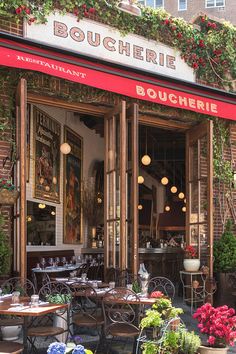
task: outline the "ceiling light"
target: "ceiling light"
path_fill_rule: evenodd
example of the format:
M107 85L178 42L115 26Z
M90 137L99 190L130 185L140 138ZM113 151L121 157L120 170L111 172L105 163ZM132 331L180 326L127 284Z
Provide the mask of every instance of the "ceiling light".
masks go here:
M70 153L71 151L71 147L66 141L65 143L61 144L60 149L61 153L66 155Z
M56 212L55 211L51 211L51 215L55 216Z
M169 182L169 181L167 177L163 177L161 180L161 182L163 185L167 185Z
M151 157L150 159L149 155L144 155L141 160L142 164L146 166L150 164L151 162Z
M40 209L44 209L46 206L47 205L43 203L39 203L41 204L38 204L38 206Z
M177 191L177 187L176 186L172 186L171 189L170 189L172 193L176 193Z
M141 16L141 10L138 6L134 4L134 0L123 0L119 2L117 6L118 9L132 15L137 16Z
M184 212L186 212L186 207L184 205L182 208L183 213Z
M170 206L168 205L166 206L165 207L165 211L169 212L170 210Z
M138 176L138 184L143 184L144 182L144 177L142 176Z
M180 192L178 195L179 199L184 199L185 196L183 192Z
M138 206L138 210L142 210L143 208L143 207L140 203Z

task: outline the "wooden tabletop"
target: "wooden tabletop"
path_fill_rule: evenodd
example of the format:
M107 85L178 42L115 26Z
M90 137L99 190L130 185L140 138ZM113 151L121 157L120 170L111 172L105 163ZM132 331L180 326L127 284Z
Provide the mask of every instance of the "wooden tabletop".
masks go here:
M68 304L50 304L48 303L39 305L38 307L30 307L29 300L30 302L30 298L24 297L20 297L20 305L18 306L11 306L12 301L11 297L7 298L2 298L0 304L0 314L8 315L27 316L39 316L54 312L58 310L59 309L67 308Z

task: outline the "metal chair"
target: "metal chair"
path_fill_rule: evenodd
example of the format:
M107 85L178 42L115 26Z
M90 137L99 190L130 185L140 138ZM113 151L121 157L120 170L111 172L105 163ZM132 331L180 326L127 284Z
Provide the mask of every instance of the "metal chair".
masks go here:
M87 273L89 265L86 263L82 263L77 270L77 277L81 277L82 273Z
M70 327L70 306L72 299L72 293L69 287L63 282L52 281L42 286L42 287L39 291L39 296L40 300L58 304L68 304L68 308L60 310L54 313L53 316L51 314L39 317L40 318L33 318L28 330L28 340L30 343L33 350L37 352L37 350L34 344L37 337L53 337L56 341L60 341L57 336L64 334L66 341L70 333L71 336Z
M86 283L80 282L75 282L70 285L72 290L73 295L72 306L72 323L79 327L85 327L95 329L99 336L99 341L96 348L97 349L101 341L103 331L104 319L101 307L99 303L96 291L94 288Z
M134 338L134 348L139 334L139 330L138 326L139 322L139 314L140 306L139 304L140 300L136 293L126 288L115 288L110 290L104 295L102 303L103 307L104 317L105 322L104 331L107 338L108 335L112 337L111 341L107 349L107 353L108 353L113 340L115 337L126 338ZM131 303L133 301L135 305Z
M111 281L115 282L116 285L118 285L120 272L118 268L111 267L107 269L106 274L106 282L111 282Z
M151 279L150 279L148 283L148 293L150 293L157 290L162 292L168 297L172 300L174 299L175 295L175 287L173 283L167 278L163 277L155 277Z
M30 296L33 294L35 294L35 287L33 283L28 279L24 279L20 277L14 277L5 281L1 286L3 293L11 293L14 291L19 291L21 296Z
M30 280L21 278L22 277L14 277L5 281L1 286L1 288L3 292L3 294L15 292L13 291L19 291L21 296L29 296L33 294L35 294L35 288L33 284ZM6 318L1 318L1 315L0 317L0 327L3 326L8 326L23 325L23 321L22 317L10 318L12 317Z
M17 354L22 353L22 352L24 349L23 345L19 343L8 341L0 341L0 353L3 354Z

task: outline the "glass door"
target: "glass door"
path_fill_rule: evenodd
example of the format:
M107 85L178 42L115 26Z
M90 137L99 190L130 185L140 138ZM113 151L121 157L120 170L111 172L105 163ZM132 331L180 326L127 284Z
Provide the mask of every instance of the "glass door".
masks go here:
M104 215L105 251L105 268L116 267L122 270L130 267L134 273L137 273L138 253L138 238L137 234L138 224L138 194L137 176L138 158L138 106L134 104L128 108L125 101L121 101L121 103L109 114L105 118L105 182Z
M189 130L186 135L186 172L187 218L186 222L187 232L187 243L197 247L198 251L199 257L203 259L207 257L207 262L210 268L210 276L212 276L213 270L213 124L210 120L204 122Z

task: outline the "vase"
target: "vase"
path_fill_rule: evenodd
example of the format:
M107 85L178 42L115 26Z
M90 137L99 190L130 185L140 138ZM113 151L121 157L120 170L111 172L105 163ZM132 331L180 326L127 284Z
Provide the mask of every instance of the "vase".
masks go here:
M184 259L183 264L185 271L194 272L198 271L200 267L200 259Z
M205 346L201 345L198 350L199 354L227 354L228 352L228 347L222 348L217 348Z

